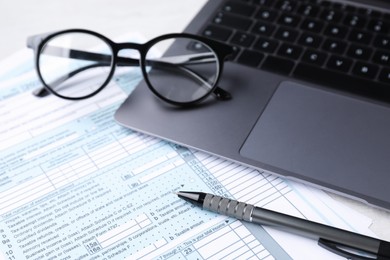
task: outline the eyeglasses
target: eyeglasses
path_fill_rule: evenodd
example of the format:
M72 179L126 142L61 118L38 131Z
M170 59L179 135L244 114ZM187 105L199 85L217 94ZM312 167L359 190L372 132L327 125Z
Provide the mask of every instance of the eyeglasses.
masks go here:
M27 47L34 49L36 69L39 77L45 87L34 92L38 96L44 96L50 93L65 99L78 100L90 97L101 91L110 81L117 66L140 66L145 81L150 89L156 96L169 103L182 106L191 105L203 100L211 94L215 95L217 99L226 100L231 97L228 92L217 86L223 67L224 60L234 52L233 48L222 43L194 35L182 33L162 35L143 44L131 43L116 43L102 35L92 31L81 29L71 29L48 34L32 36L27 39ZM125 56L125 50L132 50L137 54L137 58ZM162 57L155 54L167 46L170 46L168 50Z

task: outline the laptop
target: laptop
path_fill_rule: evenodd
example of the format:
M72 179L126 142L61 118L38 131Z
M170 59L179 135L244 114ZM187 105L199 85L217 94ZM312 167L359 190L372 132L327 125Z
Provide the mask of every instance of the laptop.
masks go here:
M179 108L166 104L153 96L143 81L116 111L115 118L118 123L128 128L256 168L270 171L282 177L348 196L384 209L390 209L390 88L390 1L284 0L209 0L184 31L201 35L236 46L236 52L233 60L226 62L219 85L231 93L233 99L225 101L210 100L190 109Z

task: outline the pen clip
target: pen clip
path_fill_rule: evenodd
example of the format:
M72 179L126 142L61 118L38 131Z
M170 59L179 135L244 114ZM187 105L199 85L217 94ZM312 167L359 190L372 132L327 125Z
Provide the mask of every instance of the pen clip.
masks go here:
M348 246L332 241L321 238L318 241L318 245L330 251L331 252L351 260L367 260L378 259L378 256L372 253L356 248ZM368 256L364 256L357 253L358 252L362 252L360 253L364 254ZM357 252L355 253L352 252Z

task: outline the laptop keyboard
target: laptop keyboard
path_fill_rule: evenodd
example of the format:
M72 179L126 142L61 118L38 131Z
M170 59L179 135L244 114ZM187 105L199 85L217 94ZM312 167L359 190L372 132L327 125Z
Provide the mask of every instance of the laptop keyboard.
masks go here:
M229 0L224 3L202 30L201 35L225 42L236 47L236 52L232 61L249 66L318 83L324 83L336 88L389 102L390 98L390 14L370 9L328 1L310 0Z

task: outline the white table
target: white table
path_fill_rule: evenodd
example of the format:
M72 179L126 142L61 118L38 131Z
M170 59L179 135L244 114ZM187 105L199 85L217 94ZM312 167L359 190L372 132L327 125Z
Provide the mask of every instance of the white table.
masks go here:
M76 28L82 28L94 30L112 38L128 32L141 32L148 40L163 33L181 32L192 18L207 0L112 0L38 0L34 1L22 0L15 0L11 1L1 1L0 30L1 35L0 46L0 60L25 47L26 43L26 36L63 29ZM373 219L371 230L381 238L390 241L390 212L374 208L353 200L332 195L335 199Z

